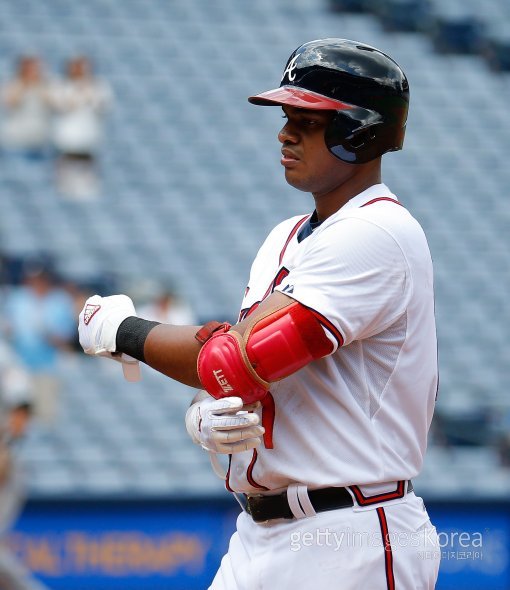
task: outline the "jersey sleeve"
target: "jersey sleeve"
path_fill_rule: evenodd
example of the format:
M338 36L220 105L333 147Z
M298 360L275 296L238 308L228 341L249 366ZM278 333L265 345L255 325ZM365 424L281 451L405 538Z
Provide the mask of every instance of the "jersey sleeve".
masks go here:
M322 229L319 234L310 236L310 244L302 260L287 276L277 289L311 309L319 319L336 348L375 335L393 324L405 311L408 305L412 289L410 273L404 254L395 239L384 229L366 219L358 218L344 218Z

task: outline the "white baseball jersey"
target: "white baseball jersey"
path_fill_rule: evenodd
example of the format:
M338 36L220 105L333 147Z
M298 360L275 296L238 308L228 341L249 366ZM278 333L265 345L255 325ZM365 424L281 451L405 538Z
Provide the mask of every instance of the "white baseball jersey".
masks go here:
M314 361L296 373L272 385L261 415L266 431L264 447L232 455L226 486L233 491L251 493L286 488L290 483L301 482L311 489L332 486L369 485L368 490L378 488L371 485L410 479L418 474L421 468L437 390L437 349L434 310L432 262L427 242L421 227L384 184L377 184L356 196L321 224L314 224L310 215L295 217L282 222L269 234L253 263L240 317L247 317L261 301L275 290L281 291L314 311L334 345L334 351L327 357Z

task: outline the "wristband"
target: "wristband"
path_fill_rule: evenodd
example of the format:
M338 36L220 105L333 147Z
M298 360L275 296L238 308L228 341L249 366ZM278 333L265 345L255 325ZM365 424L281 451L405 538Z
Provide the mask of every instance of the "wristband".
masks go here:
M161 323L159 322L146 320L135 316L130 316L121 323L117 331L116 338L116 351L124 353L140 361L145 362L144 349L145 342L150 331L155 327Z

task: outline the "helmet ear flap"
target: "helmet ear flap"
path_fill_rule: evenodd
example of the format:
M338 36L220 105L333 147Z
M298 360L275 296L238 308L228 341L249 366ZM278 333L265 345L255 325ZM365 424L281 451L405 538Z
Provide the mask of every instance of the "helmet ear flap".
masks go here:
M378 140L381 134L383 123L382 117L376 112L357 107L351 109L339 111L325 130L325 142L328 149L334 156L347 163L360 164L368 162L382 155L381 146Z

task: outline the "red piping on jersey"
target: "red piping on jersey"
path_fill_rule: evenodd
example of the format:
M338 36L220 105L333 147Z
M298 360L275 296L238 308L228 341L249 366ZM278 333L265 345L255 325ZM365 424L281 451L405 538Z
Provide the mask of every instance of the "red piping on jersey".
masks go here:
M280 285L283 281L290 273L289 269L282 267L277 274L270 284L264 295L262 299L263 300L271 294L273 293L275 288Z
M252 312L256 310L259 305L260 305L261 301L258 301L253 304L252 305L251 307L242 309L239 316L238 322L242 321L243 320L249 316Z
M393 569L393 559L392 550L388 528L388 526L384 508L381 507L376 509L379 520L382 538L384 544L385 560L385 570L387 586L387 590L395 590L395 581Z
M383 493L368 497L364 496L359 487L354 485L355 486L349 486L354 495L359 506L367 506L378 503L392 500L397 499L403 498L405 493L405 480L398 481L397 489L392 492Z
M387 201L392 202L401 206L403 206L398 200L390 198L391 197L380 197L371 200L364 204L359 207L361 208L370 205L376 202L383 201Z
M245 308L240 311L239 317L239 321L243 320L251 314L265 298L269 296L274 290L283 280L289 273L289 270L284 267L279 270L277 274L270 284L261 300L255 303L249 308ZM279 255L279 264L280 266L289 243L296 234L301 226L311 215L306 215L298 221L291 231ZM250 289L248 285L245 291L245 298Z
M273 449L273 440L272 436L275 416L275 406L274 399L270 393L267 393L261 402L263 407L262 418L262 424L265 428L265 432L263 436L264 440L264 446L269 449ZM254 449L252 459L247 469L246 476L249 483L254 487L264 490L270 489L258 483L253 479L253 471L258 455L256 449ZM233 492L234 490L230 487L229 480L231 467L232 455L229 455L229 464L227 473L225 486L228 491Z
M263 437L265 448L272 449L274 448L273 443L273 431L275 416L275 404L273 396L268 392L261 401L262 409L262 425L265 430Z
M313 313L313 314L321 324L325 328L334 336L338 343L339 347L343 346L344 338L340 331L334 326L334 324L319 312L312 308L303 304L301 304Z
M225 479L225 486L228 491L233 493L234 491L231 487L229 481L230 476L232 459L232 455L230 453L229 458L229 463L227 473Z
M262 490L268 491L268 488L256 482L253 477L253 471L258 455L257 451L258 450L254 449L252 459L247 469L246 476L248 481L252 486Z
M286 250L288 245L301 226L301 225L311 216L307 215L306 216L299 220L291 231L280 253L279 258L279 263L280 265L282 261Z
M261 300L254 303L252 305L250 308L245 308L241 310L238 321L241 321L245 319L252 313L257 309L261 302L271 294L277 286L281 284L290 271L283 266L278 272L274 279L271 282Z

